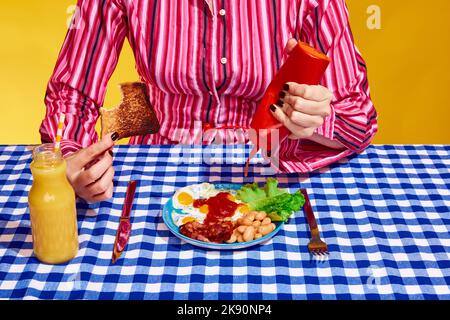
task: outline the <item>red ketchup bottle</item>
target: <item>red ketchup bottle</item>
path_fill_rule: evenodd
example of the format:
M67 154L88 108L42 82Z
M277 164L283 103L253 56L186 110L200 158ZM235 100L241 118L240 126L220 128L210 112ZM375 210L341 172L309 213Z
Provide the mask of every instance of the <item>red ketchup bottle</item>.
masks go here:
M279 100L279 92L283 90L283 86L288 82L293 82L310 85L318 85L330 62L328 57L314 48L303 42L297 44L270 84L256 110L251 123L251 128L254 129L256 134L252 135L251 139L255 147L250 156L247 162L246 175L247 177L247 172L249 160L254 156L261 147L267 148L268 155L272 151L271 138L271 133L274 130L279 130L279 146L289 135L289 130L284 127L272 114L270 110L270 106Z

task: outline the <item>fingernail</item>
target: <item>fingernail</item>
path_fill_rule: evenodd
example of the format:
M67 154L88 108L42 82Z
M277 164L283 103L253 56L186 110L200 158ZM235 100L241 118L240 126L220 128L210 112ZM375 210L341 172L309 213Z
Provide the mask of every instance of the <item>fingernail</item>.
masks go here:
M283 88L285 92L286 91L289 91L289 85L288 84L284 84Z
M119 135L116 131L111 137L112 140L114 141L118 140L119 136Z
M275 105L271 105L270 108L271 111L274 112L276 111L276 106Z
M108 151L111 156L112 158L113 156L113 152L114 151L110 150Z
M280 97L278 98L284 99L286 95L286 92L284 91L280 91L278 96Z
M271 150L267 150L267 155L270 159L271 155Z
M282 100L278 100L276 104L277 105L280 107L283 107L284 102Z

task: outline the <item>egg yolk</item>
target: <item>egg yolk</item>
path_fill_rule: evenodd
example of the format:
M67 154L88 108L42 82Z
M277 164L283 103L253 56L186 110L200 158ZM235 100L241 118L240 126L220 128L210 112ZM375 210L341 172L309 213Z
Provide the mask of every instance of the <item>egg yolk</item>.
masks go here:
M192 221L197 221L197 219L193 217L186 217L182 219L182 224L185 224Z
M189 193L185 192L181 192L178 196L178 202L182 205L186 205L184 206L191 205L193 202L193 198Z
M240 205L239 209L238 210L240 213L245 214L246 214L250 212L250 210L248 206L244 204L245 205Z
M200 212L204 214L207 214L208 212L208 205L202 205L199 209Z

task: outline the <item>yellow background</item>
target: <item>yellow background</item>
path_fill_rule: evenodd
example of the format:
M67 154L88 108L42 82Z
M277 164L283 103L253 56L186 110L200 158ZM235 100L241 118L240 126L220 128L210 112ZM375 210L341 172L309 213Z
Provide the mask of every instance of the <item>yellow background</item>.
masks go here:
M358 46L368 65L372 97L379 114L379 130L374 143L426 143L450 143L450 110L448 102L450 79L450 0L437 0L425 2L421 0L347 0L353 32ZM45 112L43 101L45 90L66 32L66 24L69 17L67 10L76 0L29 0L25 1L1 0L0 5L0 144L18 144L39 143L38 129ZM118 66L110 82L105 103L106 107L116 105L120 99L120 93L117 87L118 83L137 79L132 52L126 42ZM381 30L369 30L366 25L367 9L371 5L380 5L382 22Z

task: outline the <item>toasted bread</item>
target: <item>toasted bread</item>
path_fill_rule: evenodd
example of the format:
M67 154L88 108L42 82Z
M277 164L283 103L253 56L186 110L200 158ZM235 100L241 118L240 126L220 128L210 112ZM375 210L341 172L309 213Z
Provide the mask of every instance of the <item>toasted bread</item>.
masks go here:
M149 99L146 84L135 81L134 83L127 83L119 84L122 92L123 99L119 106L113 109L108 110L103 108L100 109L101 117L101 135L103 138L106 134L117 132L120 139L141 135L152 134L156 133L160 130L160 125Z

